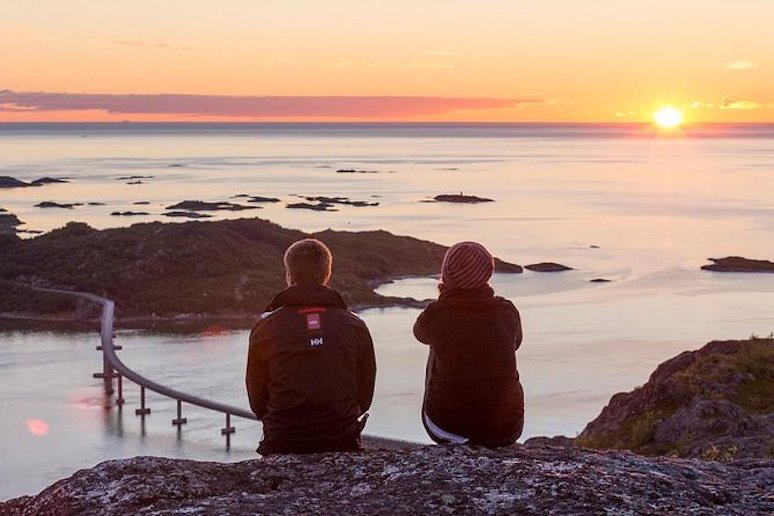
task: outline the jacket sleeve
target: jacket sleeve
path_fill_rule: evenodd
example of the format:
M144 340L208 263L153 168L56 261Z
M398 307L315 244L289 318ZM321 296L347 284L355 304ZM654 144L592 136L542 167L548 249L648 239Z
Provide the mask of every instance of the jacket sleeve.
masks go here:
M414 324L413 329L413 334L418 341L425 344L430 344L430 334L429 327L431 323L431 317L429 313L430 306L421 312Z
M514 307L515 328L514 343L514 350L518 350L522 343L523 335L522 326L519 311Z
M361 414L365 413L370 407L372 402L375 388L376 364L374 348L372 339L367 327L363 326L363 332L358 343L357 372L357 399Z
M257 325L250 334L247 364L246 375L246 385L250 406L253 411L259 419L265 416L268 410L268 386L269 374L267 365L262 352L262 346L265 345L259 338L259 328Z

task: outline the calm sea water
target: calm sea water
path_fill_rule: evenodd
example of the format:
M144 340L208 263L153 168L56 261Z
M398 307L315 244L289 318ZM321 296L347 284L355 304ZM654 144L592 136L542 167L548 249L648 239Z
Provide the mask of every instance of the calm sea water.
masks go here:
M517 355L528 401L525 436L577 433L596 415L613 393L641 385L659 362L713 339L742 337L774 331L774 275L714 274L698 270L708 258L736 254L753 258L774 259L774 126L714 126L665 137L635 126L323 124L149 124L0 125L0 173L31 181L43 176L70 177L70 183L0 191L0 205L26 222L25 229L48 231L74 219L101 228L164 219L165 206L187 199L238 202L237 193L277 197L284 202L238 213L218 212L217 218L260 217L297 229L382 229L448 244L465 239L480 240L501 258L521 264L552 260L574 267L573 271L553 275L527 272L493 279L496 290L518 304L525 324L525 342ZM224 451L218 415L188 409L189 423L179 436L170 424L175 404L151 397L153 412L143 423L133 413L137 392L129 387L125 413L105 409L99 381L90 378L99 365L96 333L0 332L0 368L4 391L0 399L1 499L34 492L57 479L105 459L146 454L213 460L251 459L260 431L258 424L238 421L232 451ZM246 332L182 335L121 331L118 336L125 362L153 379L212 399L247 406L243 386ZM418 417L426 350L410 336L417 310L389 309L362 312L375 337L379 364L376 398L368 430L373 434L427 442ZM331 214L284 209L300 195L346 196L356 200L379 201L379 207L343 207ZM420 277L382 286L388 295L435 296L435 280ZM461 192L496 199L494 203L463 205L419 202L437 194ZM39 201L105 203L66 210L34 208ZM149 211L148 217L111 217L111 211ZM373 171L367 174L337 174L337 168ZM134 175L150 176L137 185L120 178ZM594 278L611 279L611 283L589 283Z

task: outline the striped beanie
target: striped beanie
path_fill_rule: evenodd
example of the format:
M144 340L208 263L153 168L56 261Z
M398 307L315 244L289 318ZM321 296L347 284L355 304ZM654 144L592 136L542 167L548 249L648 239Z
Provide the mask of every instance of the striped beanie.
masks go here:
M479 243L466 241L457 243L447 250L443 260L442 267L441 280L445 287L449 288L470 289L486 285L494 270L494 261L492 255Z

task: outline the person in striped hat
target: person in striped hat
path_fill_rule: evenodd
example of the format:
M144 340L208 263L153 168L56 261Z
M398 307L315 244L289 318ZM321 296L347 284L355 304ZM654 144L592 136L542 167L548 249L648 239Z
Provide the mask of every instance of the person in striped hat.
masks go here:
M511 301L495 295L488 282L494 271L494 259L482 244L467 241L455 244L446 252L442 266L439 298L420 313L413 328L416 339L429 346L422 417L423 424L430 437L437 443L476 444L491 447L509 446L521 436L524 420L524 395L517 369L516 352L522 342L522 330L519 312Z

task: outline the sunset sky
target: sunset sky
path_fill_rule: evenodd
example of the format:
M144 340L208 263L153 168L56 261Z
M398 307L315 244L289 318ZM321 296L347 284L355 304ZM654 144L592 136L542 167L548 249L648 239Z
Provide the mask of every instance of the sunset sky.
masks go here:
M0 4L0 121L109 120L454 120L606 122L647 121L660 106L671 105L682 110L687 122L774 122L774 0L218 0L3 0Z

